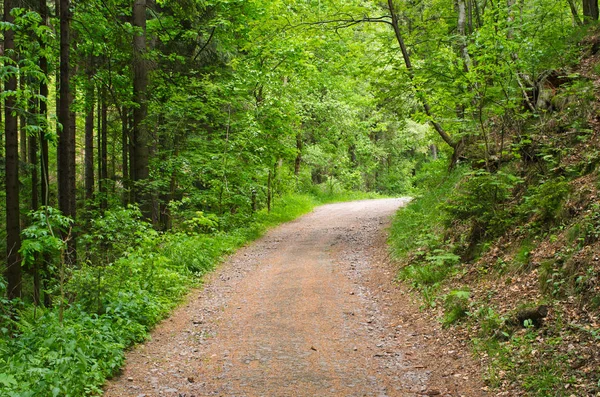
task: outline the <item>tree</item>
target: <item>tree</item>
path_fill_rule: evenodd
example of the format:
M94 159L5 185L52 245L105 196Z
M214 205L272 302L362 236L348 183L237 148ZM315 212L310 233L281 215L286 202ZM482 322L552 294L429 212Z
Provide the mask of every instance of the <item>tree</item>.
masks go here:
M599 11L598 0L583 0L583 14L585 23L590 23L598 20L599 16Z
M70 78L70 23L71 17L70 0L59 0L60 30L60 78L59 87L58 120L61 126L58 138L58 194L59 208L64 215L72 219L76 218L76 173L75 150L75 128L71 106L73 98L71 93ZM70 238L67 259L70 263L75 261L75 239Z
M142 184L149 176L149 164L148 129L145 121L147 114L147 101L148 69L146 59L146 0L135 0L133 6L133 25L135 29L133 39L133 89L134 101L136 105L133 112L133 152L134 156L131 160L133 173L133 178L134 200L141 205L145 217L151 220L152 214L151 205L149 197Z
M6 270L8 299L21 298L22 282L21 262L19 253L21 242L20 238L19 187L19 164L18 129L16 112L17 100L17 77L14 27L11 26L4 31L4 50L10 62L8 76L4 88L5 106L4 110L5 120L5 158L6 198L6 247L7 251L6 260ZM10 24L14 23L14 18L12 14L13 9L12 0L4 0L4 21Z
M76 209L74 204L75 190L75 139L74 130L71 124L71 106L72 98L70 90L70 22L71 17L70 12L70 0L60 0L60 72L58 120L61 126L58 142L58 177L59 207L64 215L74 218L76 213Z

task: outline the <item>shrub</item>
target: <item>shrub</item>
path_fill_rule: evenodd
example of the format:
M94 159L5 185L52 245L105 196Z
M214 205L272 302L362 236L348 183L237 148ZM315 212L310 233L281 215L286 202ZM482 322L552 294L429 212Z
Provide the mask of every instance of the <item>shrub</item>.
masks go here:
M559 178L546 181L540 185L534 186L530 188L524 197L523 203L518 207L517 211L521 216L526 217L534 216L536 225L546 225L554 223L561 217L562 206L570 191L570 185L565 180L563 176Z
M481 232L482 236L490 238L500 235L510 224L512 218L507 212L505 204L512 198L512 191L518 184L522 183L522 179L512 174L500 171L496 173L491 173L484 170L476 170L471 173L453 193L442 208L450 215L449 219L471 220L475 226L474 230Z
M444 306L445 312L443 320L443 325L446 326L453 324L467 315L469 306L470 292L466 290L453 290L444 297Z

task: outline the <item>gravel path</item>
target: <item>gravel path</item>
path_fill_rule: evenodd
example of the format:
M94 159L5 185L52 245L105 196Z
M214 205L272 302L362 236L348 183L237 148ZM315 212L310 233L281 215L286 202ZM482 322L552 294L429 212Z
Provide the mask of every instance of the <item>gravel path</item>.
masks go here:
M151 340L130 352L123 374L106 385L105 396L186 396L484 396L475 366L457 341L447 340L438 325L421 319L418 310L402 287L393 283L395 271L387 259L384 231L394 213L407 199L385 199L326 205L299 219L274 229L258 241L240 250L206 279L205 288L191 294L188 302L155 329Z

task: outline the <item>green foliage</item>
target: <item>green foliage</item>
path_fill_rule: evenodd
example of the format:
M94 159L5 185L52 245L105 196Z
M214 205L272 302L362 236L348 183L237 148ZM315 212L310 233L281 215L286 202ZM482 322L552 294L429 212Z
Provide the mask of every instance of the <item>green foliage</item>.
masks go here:
M22 240L20 252L22 256L24 265L29 266L33 264L40 255L47 255L55 260L60 260L61 252L66 248L66 242L62 237L70 232L70 228L73 222L70 218L63 216L60 211L51 207L44 207L39 210L30 212L29 216L31 224L21 232L22 236Z
M124 361L123 349L132 342L143 337L144 333L143 327L116 313L100 317L88 314L75 307L65 312L64 321L60 322L56 311L47 311L34 322L19 321L19 336L0 342L0 379L2 394L8 396L79 396L99 394L105 378L115 373Z
M487 376L487 383L496 388L506 381L518 383L528 392L538 396L555 396L558 390L564 390L565 384L572 384L573 380L566 376L570 356L555 351L555 347L562 342L561 336L554 336L559 332L551 332L549 337L541 337L535 328L527 328L525 333L514 334L507 342L501 342L495 337L484 338L474 340L476 352L488 355L492 364L489 368L489 372ZM533 361L530 357L537 357Z
M88 260L98 264L106 264L111 263L125 254L134 250L147 240L151 240L157 236L157 233L153 230L152 225L142 219L141 211L136 206L130 206L126 208L117 208L107 210L91 219L88 232L80 237L80 243L87 248L86 253Z
M538 227L542 226L547 227L552 224L560 221L562 206L569 194L571 190L569 183L562 177L548 180L541 184L529 188L517 210L521 214L526 217L535 217L535 222Z
M422 170L417 175L415 181L416 187L421 194L407 206L399 211L394 220L391 228L389 240L393 255L398 258L405 257L415 250L422 248L436 248L442 244L439 233L446 219L440 211L440 207L451 193L464 173L464 169L459 169L448 175L445 161L438 161L423 166Z
M498 236L510 225L511 217L507 211L506 204L512 197L512 191L518 184L522 183L522 179L510 173L503 172L493 173L482 170L477 170L472 172L458 187L444 206L444 210L450 215L450 219L459 219L463 221L471 221L481 236L474 236L477 238Z
M444 326L450 326L466 316L468 314L470 294L469 290L452 290L444 298L444 307L445 313L442 322Z
M455 266L460 262L460 257L454 254L438 249L427 253L424 261L411 264L401 269L400 274L400 278L411 281L415 287L435 287L454 271Z

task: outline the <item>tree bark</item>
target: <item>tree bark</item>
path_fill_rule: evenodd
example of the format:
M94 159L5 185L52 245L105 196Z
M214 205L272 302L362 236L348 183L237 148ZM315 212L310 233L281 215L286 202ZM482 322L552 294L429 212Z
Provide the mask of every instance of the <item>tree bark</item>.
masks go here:
M85 123L85 196L87 200L92 200L94 192L94 129L94 109L95 107L94 86L92 82L93 71L92 60L90 59L87 72L88 78L88 86L86 94L86 111L87 111Z
M128 109L124 106L121 111L122 137L122 182L124 190L122 203L126 207L130 202L130 182L129 175L130 177L128 155L129 157L129 124Z
M49 158L48 141L46 138L46 133L48 128L47 119L47 102L42 100L39 106L39 113L42 120L43 129L41 130L39 139L40 143L40 174L41 180L40 193L42 206L49 206ZM44 290L48 290L48 285L49 279L47 263L49 262L49 258L45 257L40 269L41 275L41 282ZM48 24L48 10L46 0L40 0L40 14L43 26ZM39 62L40 69L44 76L48 76L48 61L45 56L41 56ZM49 94L48 86L46 81L42 80L40 83L40 96L47 99ZM51 306L51 295L45 291L44 296L44 304L47 308ZM40 43L41 52L43 55L46 45L42 40Z
M457 29L458 31L460 52L464 62L464 67L466 72L469 72L471 70L472 64L467 45L467 34L466 29L467 15L466 0L457 0L458 16Z
M17 116L13 115L16 105L17 75L11 74L7 79L4 88L6 92L10 92L15 94L6 96L5 101L5 152L6 204L6 235L7 250L6 263L7 297L12 299L21 297L22 287L22 272L19 251L21 243L20 232L18 157L19 153ZM12 63L16 63L16 57L14 41L14 32L11 28L4 31L4 52L10 59ZM4 0L4 22L11 23L15 20L10 13L13 9L11 0Z
M58 200L59 208L65 216L76 219L75 197L76 192L75 185L75 131L71 109L73 98L70 85L70 0L59 0L60 30L60 79L58 111L58 120L62 127L58 137ZM69 263L76 262L75 240L69 237L67 253L65 260Z
M59 207L65 216L75 217L75 208L72 207L72 197L75 193L75 165L74 150L75 138L73 134L71 111L71 105L72 97L70 93L70 21L69 0L60 0L60 76L59 99L59 107L58 120L62 127L58 139L58 173Z
M100 133L101 139L101 157L99 158L100 166L100 173L99 178L101 183L100 194L101 192L100 204L101 208L105 210L108 206L107 196L108 192L107 186L108 176L108 155L107 151L108 145L107 139L108 131L108 106L106 100L106 92L103 91L101 99L101 129Z
M19 157L21 161L25 162L27 158L27 152L28 154L27 145L27 134L26 127L27 123L26 120L25 113L21 113L18 120L19 124L19 133L20 131L19 146L20 150ZM19 79L19 89L23 92L25 89L25 81L23 75Z
M598 21L599 13L598 0L583 0L583 9L584 23L589 24L595 21Z
M578 26L582 26L583 24L580 17L579 17L577 8L574 0L567 0L568 4L569 4L570 10L572 14L574 23Z
M151 219L152 215L152 205L150 195L142 189L141 183L149 177L149 165L148 129L145 123L145 119L147 115L147 96L148 74L147 63L145 59L146 51L146 0L135 0L133 7L133 25L136 29L133 40L134 57L133 58L133 70L134 74L133 87L134 102L138 105L134 108L133 115L133 129L134 175L133 181L134 197L135 202L140 204L143 214L147 219Z
M297 133L296 138L296 145L297 155L296 155L294 171L295 176L299 176L302 160L302 154L303 146L302 135L301 133Z

